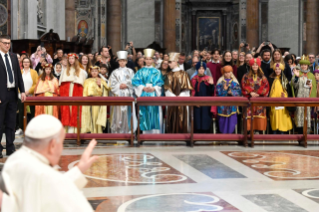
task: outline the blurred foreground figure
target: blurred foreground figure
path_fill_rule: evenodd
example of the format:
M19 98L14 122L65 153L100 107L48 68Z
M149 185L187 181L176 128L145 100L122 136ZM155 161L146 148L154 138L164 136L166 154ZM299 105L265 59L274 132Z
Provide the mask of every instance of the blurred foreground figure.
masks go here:
M87 181L83 174L92 164L97 158L97 156L91 157L91 152L96 144L95 140L91 141L88 147L83 154L77 166L74 167L64 174L58 171L53 167L57 166L63 149L63 143L65 136L65 131L60 121L54 117L49 115L40 115L31 120L26 129L24 145L17 151L13 155L9 157L5 164L2 174L6 190L1 187L5 191L3 195L2 208L2 212L68 212L72 211L83 212L93 212L92 208L83 194L80 190L86 185Z

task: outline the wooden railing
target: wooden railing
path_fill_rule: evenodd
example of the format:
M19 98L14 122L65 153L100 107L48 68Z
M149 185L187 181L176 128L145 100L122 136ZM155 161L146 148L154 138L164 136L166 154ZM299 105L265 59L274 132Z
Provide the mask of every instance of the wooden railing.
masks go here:
M200 134L194 133L194 117L193 110L194 106L216 106L220 105L227 106L242 106L245 112L244 116L246 116L246 109L249 102L247 98L241 97L142 97L137 99L137 107L138 111L140 106L190 106L191 122L191 128L190 133L182 134L140 134L139 125L138 126L138 132L137 134L138 144L140 144L144 141L184 141L188 142L190 146L194 146L194 141L211 141L215 140L232 141L241 141L245 147L247 144L247 122L244 122L244 132L242 135L238 134ZM138 124L140 120L138 116Z
M24 133L27 123L27 118L26 120L27 112L26 107L30 105L50 105L54 106L73 105L77 106L77 120L81 119L80 112L80 106L87 106L91 105L98 106L106 105L111 106L132 106L133 102L134 102L134 98L130 97L28 97L24 104ZM76 139L79 146L82 140L88 139L107 140L126 140L130 142L131 146L133 146L134 139L133 124L133 120L131 116L131 133L125 134L104 133L102 134L82 134L81 131L80 121L77 122L77 134L67 134L65 140L72 140ZM133 107L131 107L131 112L133 115Z
M250 105L252 111L254 106L259 106L272 107L276 106L295 107L304 107L304 119L303 134L283 135L276 135L272 134L264 135L255 135L252 129L250 133L251 146L254 147L254 141L257 140L279 141L282 140L297 140L307 148L307 140L319 140L319 135L308 135L307 128L308 130L307 115L307 107L314 107L319 106L319 98L260 98L256 98L250 98ZM253 116L251 116L251 123L253 123Z
M140 106L189 106L191 117L191 129L189 133L181 134L140 134L140 130L139 126L140 120L138 112L138 123L137 140L139 145L144 141L186 141L192 147L196 141L238 141L248 147L247 139L251 139L251 146L254 147L256 140L267 140L271 141L286 140L297 140L307 147L307 140L319 140L319 135L308 135L307 130L307 107L312 107L319 106L319 98L251 98L250 100L244 97L142 97L137 99L137 112ZM270 107L274 106L297 107L304 107L304 130L302 135L294 134L296 135L255 135L252 129L249 136L247 132L247 108L251 106L251 109L256 106L261 106ZM195 106L239 106L243 107L243 134L200 134L194 133L194 116L193 111ZM79 116L80 106L92 105L125 106L132 106L135 98L127 97L28 97L24 104L24 130L27 124L26 113L26 107L30 105L54 105L58 106L69 105L76 105L78 109L78 119L82 118ZM80 122L78 122L76 134L67 134L65 139L73 140L77 140L77 144L80 145L81 140L91 139L106 140L128 140L133 147L134 138L133 125L133 119L131 115L131 133L125 134L114 134L110 133L98 134L84 134L80 133L81 129ZM135 113L131 107L131 114ZM251 123L253 123L253 117L251 117Z

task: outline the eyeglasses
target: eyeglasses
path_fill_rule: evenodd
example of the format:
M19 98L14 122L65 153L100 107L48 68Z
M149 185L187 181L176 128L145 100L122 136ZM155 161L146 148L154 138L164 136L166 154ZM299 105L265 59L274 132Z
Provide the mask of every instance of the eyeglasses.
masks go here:
M312 59L316 57L314 57L309 57L309 59Z
M5 45L10 45L12 43L10 42L0 42L3 43Z

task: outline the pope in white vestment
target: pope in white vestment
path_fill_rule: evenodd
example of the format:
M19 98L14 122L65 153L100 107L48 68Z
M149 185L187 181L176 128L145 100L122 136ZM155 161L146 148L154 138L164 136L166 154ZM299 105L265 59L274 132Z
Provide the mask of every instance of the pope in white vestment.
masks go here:
M63 127L60 121L54 117L49 115L41 115L34 118L29 124L26 129L25 136L25 142L23 146L11 156L7 160L2 171L2 175L8 194L3 194L2 208L1 212L93 212L92 208L83 194L80 190L86 185L87 181L82 173L98 158L96 157L89 157L97 141L92 141L87 149L84 153L78 166L73 168L66 173L62 173L52 167L57 166L63 147L63 142L65 135Z

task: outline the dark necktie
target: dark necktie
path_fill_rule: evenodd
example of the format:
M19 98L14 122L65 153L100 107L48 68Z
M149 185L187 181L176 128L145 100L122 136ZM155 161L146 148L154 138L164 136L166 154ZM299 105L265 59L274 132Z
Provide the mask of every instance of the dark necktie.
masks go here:
M11 83L13 83L13 76L12 71L8 58L8 54L5 54L6 65L9 79L10 84Z

